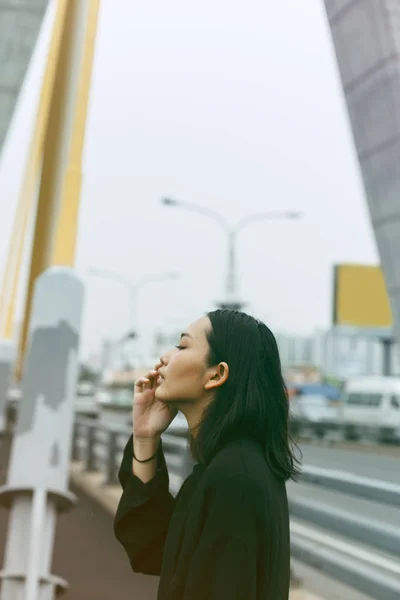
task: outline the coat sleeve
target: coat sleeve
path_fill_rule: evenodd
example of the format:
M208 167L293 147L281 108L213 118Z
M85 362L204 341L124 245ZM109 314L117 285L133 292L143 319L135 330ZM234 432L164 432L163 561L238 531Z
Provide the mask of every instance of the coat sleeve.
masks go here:
M125 448L122 463L118 476L123 490L114 521L114 532L118 540L122 545L129 559L133 571L151 575L159 575L161 566L165 542L174 505L174 499L169 492L169 482L168 473L161 445L158 457L158 465L156 475L151 481L144 483L132 474L133 446L133 437L131 436Z

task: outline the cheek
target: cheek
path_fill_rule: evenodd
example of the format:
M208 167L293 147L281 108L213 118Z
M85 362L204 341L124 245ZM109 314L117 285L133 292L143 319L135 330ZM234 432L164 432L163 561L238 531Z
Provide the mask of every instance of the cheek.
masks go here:
M169 364L167 381L171 380L177 381L178 377L180 381L190 379L194 381L201 378L203 370L202 371L202 366L197 355L191 351L181 351L172 357Z
M182 370L188 368L193 362L193 355L191 350L182 350L176 352L170 359L168 369L169 372L173 371Z
M173 378L179 371L182 368L180 364L182 361L179 360L179 358L178 354L174 354L169 360L169 362L166 374L167 375L167 379Z

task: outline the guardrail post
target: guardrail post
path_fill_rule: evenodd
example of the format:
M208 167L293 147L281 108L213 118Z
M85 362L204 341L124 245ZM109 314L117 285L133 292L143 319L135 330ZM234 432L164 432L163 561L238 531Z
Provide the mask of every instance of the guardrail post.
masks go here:
M73 431L72 448L72 452L71 457L72 461L79 461L80 459L79 437L79 424L75 422L74 425Z
M109 433L108 451L107 455L106 464L106 477L104 483L106 485L113 485L118 483L117 471L116 466L116 458L118 450L117 437L118 439L118 432L112 429Z
M97 469L95 451L96 433L96 429L94 425L87 425L87 437L86 456L86 460L85 471L90 472L96 471Z

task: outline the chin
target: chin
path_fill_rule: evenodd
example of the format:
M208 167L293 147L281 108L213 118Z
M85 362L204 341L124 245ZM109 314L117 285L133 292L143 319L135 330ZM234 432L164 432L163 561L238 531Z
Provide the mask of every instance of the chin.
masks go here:
M168 393L165 392L159 388L155 391L155 399L161 402L168 403L169 401Z
M180 410L181 405L182 403L175 399L172 399L168 394L161 390L157 389L155 395L156 400L163 403L168 405L175 409Z

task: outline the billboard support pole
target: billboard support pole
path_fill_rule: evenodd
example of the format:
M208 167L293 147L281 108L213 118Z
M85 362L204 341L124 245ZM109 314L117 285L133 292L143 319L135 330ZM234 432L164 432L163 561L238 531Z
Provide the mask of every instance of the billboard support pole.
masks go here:
M386 338L381 340L383 352L382 371L384 376L391 376L392 372L392 351L394 342L394 338Z

